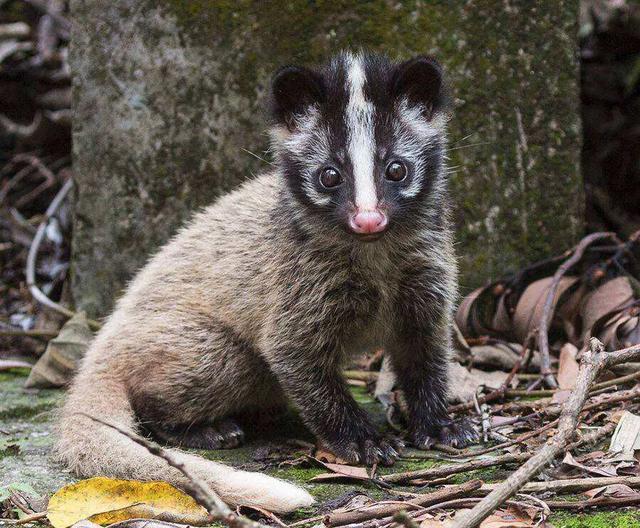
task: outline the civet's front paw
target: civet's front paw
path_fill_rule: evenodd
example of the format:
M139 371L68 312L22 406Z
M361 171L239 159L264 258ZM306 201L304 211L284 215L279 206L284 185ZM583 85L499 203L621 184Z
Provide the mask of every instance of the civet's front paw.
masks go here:
M369 466L376 464L387 466L393 465L399 456L399 453L404 446L402 441L394 437L387 437L380 435L376 432L369 430L368 434L356 437L349 440L328 443L329 448L335 455L351 464L363 464Z
M458 448L463 448L478 441L480 436L473 424L469 420L463 419L458 421L448 420L444 420L427 428L414 431L410 435L411 442L419 449L429 449L436 443L440 443Z

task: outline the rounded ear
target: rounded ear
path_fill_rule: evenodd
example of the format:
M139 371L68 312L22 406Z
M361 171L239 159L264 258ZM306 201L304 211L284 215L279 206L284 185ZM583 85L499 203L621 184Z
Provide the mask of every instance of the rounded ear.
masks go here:
M275 74L272 81L273 115L277 121L286 125L292 132L295 128L295 116L303 113L309 106L324 101L324 86L322 77L317 73L309 69L301 67L289 66L281 69Z
M423 106L426 118L430 118L434 112L439 110L447 104L443 79L443 70L438 61L431 57L423 56L418 56L397 66L391 80L391 93L397 98L406 98L410 105Z

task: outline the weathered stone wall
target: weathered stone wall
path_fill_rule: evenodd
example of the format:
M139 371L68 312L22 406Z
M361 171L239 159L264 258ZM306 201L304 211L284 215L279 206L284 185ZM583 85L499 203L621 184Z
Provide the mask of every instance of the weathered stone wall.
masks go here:
M168 239L194 208L205 204L265 165L246 150L262 155L267 146L263 103L270 73L285 62L314 63L343 48L366 47L403 59L418 53L436 54L448 68L457 108L451 127L452 188L455 196L464 287L471 287L488 278L565 248L581 233L583 201L579 173L579 134L576 48L577 0L430 2L287 1L171 0L161 3L145 0L71 0L75 24L71 62L75 73L74 167L78 181L73 270L76 304L94 314L104 314L129 277L143 264L149 252Z

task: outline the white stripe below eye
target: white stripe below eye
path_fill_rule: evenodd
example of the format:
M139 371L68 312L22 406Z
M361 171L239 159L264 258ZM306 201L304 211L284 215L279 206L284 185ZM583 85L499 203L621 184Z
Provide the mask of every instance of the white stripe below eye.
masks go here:
M396 127L396 154L409 160L414 164L414 175L408 186L400 191L401 195L408 198L415 197L421 190L424 180L424 164L422 159L423 151L437 136L444 137L446 133L446 116L438 113L429 120L424 117L422 110L419 106L410 106L408 101L404 99L399 104L397 108L400 120L404 127Z
M374 164L375 144L373 124L374 120L374 109L373 104L365 99L364 93L365 73L360 56L347 55L346 59L347 77L349 88L349 100L347 106L348 150L353 168L356 206L361 210L374 210L378 204L374 176Z
M291 156L300 160L307 169L302 171L300 184L304 192L311 202L319 206L326 206L332 201L329 197L319 192L316 187L317 169L323 165L330 156L329 139L329 134L327 130L319 127L319 111L317 107L310 106L305 113L297 116L296 121L297 128L293 133L284 127L280 126L275 127L271 130L272 146L276 151L281 150L285 151ZM313 154L308 154L311 145L313 148Z

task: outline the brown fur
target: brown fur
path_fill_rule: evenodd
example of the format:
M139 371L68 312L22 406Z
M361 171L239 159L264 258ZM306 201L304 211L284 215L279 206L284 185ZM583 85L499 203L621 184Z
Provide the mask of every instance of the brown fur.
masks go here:
M423 189L397 211L406 217L392 225L384 236L371 244L354 238L308 203L301 205L295 174L285 173L282 148L276 148L277 170L253 179L202 212L150 260L133 281L86 355L62 412L57 453L79 475L105 474L123 478L157 479L183 485L183 476L130 440L80 414L88 413L136 432L152 431L158 439L184 439L186 445L217 445L220 431L234 431L235 425L226 419L237 413L294 402L308 427L338 455L352 462L393 464L399 442L381 436L350 394L340 374L348 354L383 345L388 352L410 406L409 431L412 443L425 448L433 437L454 443L472 438L469 430L451 423L446 412L447 369L451 313L456 290L456 271L441 158L444 130L428 128L431 144L440 136L431 159L432 171L424 176ZM182 452L180 456L230 504L248 504L276 511L289 511L313 501L302 489L264 475L244 473ZM426 128L423 117L411 114L413 129ZM428 126L442 126L435 117ZM291 143L302 149L303 140Z

